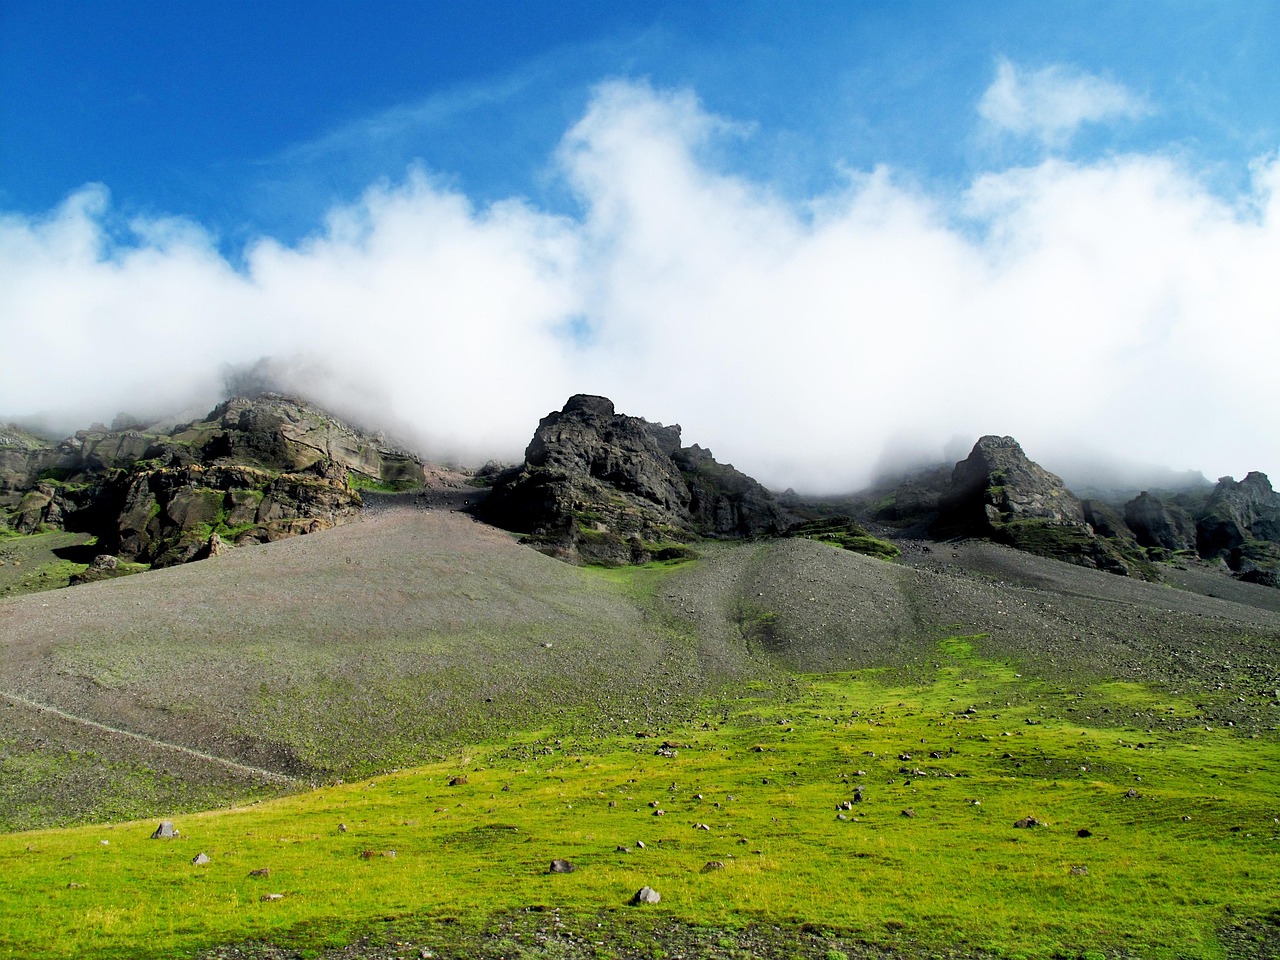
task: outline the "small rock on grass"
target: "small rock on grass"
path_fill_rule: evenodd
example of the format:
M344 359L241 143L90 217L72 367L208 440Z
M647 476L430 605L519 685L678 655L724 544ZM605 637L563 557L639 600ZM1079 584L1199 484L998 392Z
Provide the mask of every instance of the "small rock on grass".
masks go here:
M1081 865L1075 865L1070 868L1070 874L1074 876L1086 876L1090 874L1087 866Z
M1042 825L1041 821L1034 817L1029 816L1020 819L1013 824L1014 827L1022 829L1038 827Z
M721 861L708 861L701 869L701 873L707 873L723 869L726 867L725 863Z
M570 862L564 859L553 859L550 864L548 872L555 874L567 874L575 871L576 867Z
M205 865L211 862L210 858L203 852L194 857L191 861L193 865Z
M661 901L660 894L655 890L647 885L638 890L630 901L632 905L655 904Z
M270 868L261 868L259 869L251 870L248 875L251 877L266 877L270 876Z
M260 901L265 902L277 901L283 899L284 895L280 893L267 893L269 894L264 894L260 897Z
M168 820L162 820L151 836L151 839L170 839L177 835L173 822Z

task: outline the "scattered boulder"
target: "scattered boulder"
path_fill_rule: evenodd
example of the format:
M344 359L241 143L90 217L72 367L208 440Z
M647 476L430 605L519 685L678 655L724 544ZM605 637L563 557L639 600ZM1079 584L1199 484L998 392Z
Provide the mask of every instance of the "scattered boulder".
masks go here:
M563 859L552 859L547 873L558 874L565 874L574 872L576 868L570 861Z
M203 852L194 857L191 861L193 865L206 865L211 862L210 858Z
M702 874L721 870L726 868L726 864L721 861L708 861L701 869Z
M151 839L171 839L177 835L173 822L169 820L162 820L156 829L151 835Z
M661 901L661 895L654 889L648 886L643 886L633 896L630 901L632 905L655 904Z
M1073 865L1069 871L1070 875L1075 876L1088 876L1089 872L1088 867L1083 865Z
M271 873L270 868L261 868L259 869L251 870L248 875L251 877L269 877Z
M1016 821L1013 825L1016 828L1025 829L1038 827L1044 825L1036 818L1031 816L1027 816Z
M451 778L448 783L448 786L453 787L469 784L469 778L465 775L459 775Z

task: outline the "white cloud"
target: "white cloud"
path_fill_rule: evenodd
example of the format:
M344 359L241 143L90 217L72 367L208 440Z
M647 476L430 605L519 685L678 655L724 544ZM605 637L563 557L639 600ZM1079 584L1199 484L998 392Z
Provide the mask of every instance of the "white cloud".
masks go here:
M843 189L798 207L758 183L720 173L702 160L703 147L726 131L691 95L619 83L600 87L585 116L565 136L557 162L584 206L580 219L564 218L513 200L482 208L416 170L402 184L371 187L358 203L334 211L315 236L293 247L263 238L234 270L192 224L139 223L132 247L113 240L105 191L87 187L47 217L0 219L0 334L12 359L0 384L0 410L11 417L39 412L109 419L117 410L213 401L225 366L275 356L298 389L345 410L416 425L435 453L518 456L539 418L577 391L605 393L625 412L685 425L685 437L777 487L845 489L865 479L886 447L941 450L956 434L1011 433L1040 461L1082 445L1216 475L1263 468L1280 480L1280 437L1274 429L1274 363L1280 355L1280 211L1280 160L1256 161L1253 192L1229 204L1170 160L1136 154L1085 165L1054 161L984 175L960 197L930 195L882 169L852 177ZM568 334L575 322L588 324L589 337Z
M1116 119L1135 119L1150 112L1143 100L1120 85L1063 65L1052 65L1035 71L1024 71L1003 57L997 61L996 78L978 103L979 115L995 130L1021 137L1032 138L1052 147L1065 145L1081 125Z

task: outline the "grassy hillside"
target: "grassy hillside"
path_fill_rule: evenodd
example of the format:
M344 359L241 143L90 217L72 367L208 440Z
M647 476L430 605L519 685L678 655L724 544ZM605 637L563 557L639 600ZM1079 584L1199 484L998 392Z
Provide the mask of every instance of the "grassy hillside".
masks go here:
M460 513L394 509L340 529L236 552L193 565L13 599L0 604L0 750L0 824L9 829L192 809L445 758L481 738L550 725L570 734L606 734L685 717L697 702L761 682L784 694L792 673L884 669L903 681L932 676L940 636L982 633L992 655L1059 684L1115 679L1148 683L1195 701L1203 722L1272 736L1279 722L1280 611L1267 605L1278 591L1232 581L1232 600L1130 581L980 543L925 553L915 548L894 564L803 540L705 545L697 562L622 571L577 568L549 559ZM1171 729L1181 721L1153 715L1148 721Z
M457 512L390 509L345 527L158 572L0 601L0 823L13 833L0 837L0 957L302 956L647 958L706 957L1267 957L1280 953L1274 890L1280 887L1280 665L1280 592L1185 571L1180 589L1110 576L986 544L912 545L893 563L801 539L702 545L696 561L616 570L569 567ZM160 815L177 817L179 840L148 840ZM626 900L646 883L663 895L655 907L629 908ZM545 872L561 856L579 868L563 876ZM117 825L34 831L26 828L110 821Z
M215 786L223 803L238 797L243 784L213 764L195 774L190 750L291 777L300 784L361 775L451 755L460 743L563 718L568 727L605 730L671 716L729 681L779 672L728 637L708 645L651 612L644 602L591 571L570 567L520 546L509 536L454 512L403 511L376 517L324 534L235 552L194 565L26 597L4 604L0 628L0 707L23 719L0 734L0 766L12 786L0 804L0 822L10 828L73 821L79 816L193 807L208 801ZM126 790L134 806L106 797L121 765L144 770Z
M946 638L935 643L929 681L901 687L876 670L802 677L788 697L743 695L681 722L627 734L552 737L551 732L479 741L446 762L236 810L180 817L175 841L150 840L153 821L0 836L0 957L167 957L231 943L259 956L370 956L664 957L681 944L704 956L862 956L873 944L903 956L1148 957L1270 956L1276 928L1261 925L1280 885L1279 750L1274 740L1244 738L1194 722L1196 704L1132 684L1101 684L1082 691L1019 676L1007 665L983 659L984 639ZM1084 709L1188 721L1180 732L1098 725ZM644 884L659 890L661 903L636 909L626 902ZM574 873L548 874L553 858L570 860ZM299 952L278 952L243 942L265 939ZM363 937L353 954L340 946Z

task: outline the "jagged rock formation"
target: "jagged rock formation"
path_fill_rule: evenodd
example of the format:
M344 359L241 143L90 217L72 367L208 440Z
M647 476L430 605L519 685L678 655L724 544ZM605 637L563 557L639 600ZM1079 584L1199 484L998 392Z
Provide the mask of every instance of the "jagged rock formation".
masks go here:
M1136 538L1138 543L1148 549L1176 553L1195 549L1196 525L1193 519L1177 504L1166 501L1144 490L1139 496L1125 504L1124 511L1125 522Z
M767 489L730 466L717 463L709 450L697 446L681 447L681 428L617 414L610 399L577 394L559 411L542 418L526 451L524 464L500 475L482 509L482 516L499 526L530 535L531 542L545 551L564 558L610 563L646 562L700 537L747 537L779 532L787 525L782 511Z
M304 401L271 394L234 398L217 406L206 418L166 429L88 430L53 445L16 429L0 428L0 524L20 534L59 528L95 534L101 554L163 567L215 554L227 544L264 542L331 527L355 516L361 507L359 487L393 488L420 485L425 477L421 460L387 443L383 437L354 429Z
M1026 520L1036 520L1071 525L1083 525L1085 521L1080 501L1068 490L1060 479L1029 459L1014 438L989 435L979 439L966 459L957 463L953 471L950 488L940 503L941 516L937 526L975 535L991 536L1008 523Z
M1241 578L1273 586L1280 585L1280 495L1274 491L1267 475L1254 471L1238 482L1230 477L1221 477L1196 521L1196 547L1202 557L1223 559Z
M976 537L999 541L1032 553L1124 575L1146 573L1142 559L1122 550L1122 541L1099 537L1087 521L1085 509L1060 478L1031 461L1014 438L988 435L978 440L968 458L955 465L949 489L940 499L938 516L932 527L933 535L945 538Z

